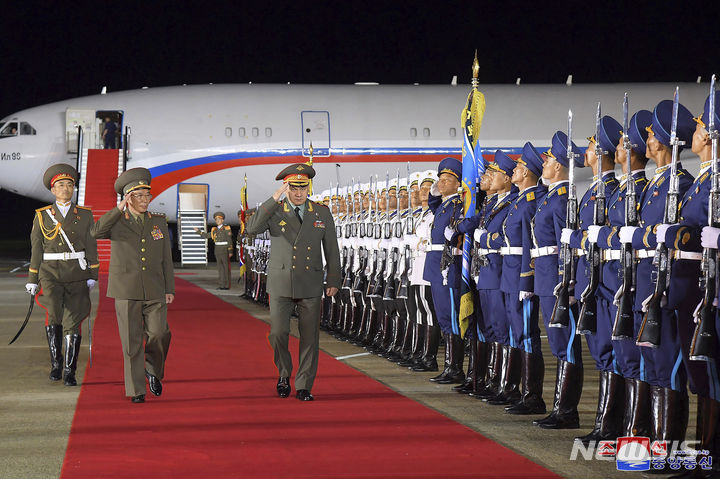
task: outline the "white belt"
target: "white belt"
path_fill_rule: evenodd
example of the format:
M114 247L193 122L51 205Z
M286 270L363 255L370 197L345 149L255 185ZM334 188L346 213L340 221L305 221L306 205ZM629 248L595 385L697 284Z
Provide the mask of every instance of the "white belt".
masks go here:
M636 250L635 254L637 259L641 259L652 258L655 256L655 250Z
M428 244L426 251L443 251L444 249L444 245L438 244L430 244L429 246ZM462 255L462 250L461 250L457 248L452 248L452 254L455 255Z
M74 252L54 253L43 253L43 260L68 260L84 258L85 256L85 251L78 252Z
M531 258L534 258L556 254L558 253L558 246L547 246L545 247L534 248L530 250Z
M505 256L506 255L522 255L523 253L523 248L521 247L501 247L500 250L500 254Z
M684 259L685 260L702 261L702 253L696 252L690 252L675 250L673 255L676 260Z
M582 257L586 256L586 252L582 249L578 249L580 248L576 249L573 249L573 256L578 257Z
M229 243L226 241L224 242L215 242L215 245L222 246L222 245L226 245Z
M604 249L606 250L602 250L602 261L605 261L620 260L622 256L622 251L620 250L612 250Z
M477 250L478 254L483 255L495 254L500 253L500 250L496 249L488 249L478 248Z

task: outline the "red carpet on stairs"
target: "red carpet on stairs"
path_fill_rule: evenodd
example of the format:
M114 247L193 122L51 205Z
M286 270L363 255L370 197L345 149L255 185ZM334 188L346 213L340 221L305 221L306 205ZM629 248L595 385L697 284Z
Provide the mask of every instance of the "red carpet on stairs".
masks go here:
M293 396L283 400L275 395L276 372L267 338L270 326L186 281L176 277L177 299L170 307L169 321L173 336L166 369L163 395L158 398L148 393L145 404L133 404L124 396L122 356L112 300L106 297L104 280L98 314L95 324L92 367L87 368L72 427L61 478L120 478L127 477L218 478L233 477L256 478L343 478L558 477L546 469L426 407L395 392L321 351L318 376L313 391L315 402L298 402ZM291 337L291 347L296 361L297 341Z

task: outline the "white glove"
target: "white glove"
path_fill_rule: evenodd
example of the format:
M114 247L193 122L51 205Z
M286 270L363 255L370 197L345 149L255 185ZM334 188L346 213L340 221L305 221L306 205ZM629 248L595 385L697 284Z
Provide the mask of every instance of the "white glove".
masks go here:
M659 243L665 243L665 239L667 230L669 229L671 225L665 224L661 224L657 226L656 233L656 241Z
M474 232L474 238L475 242L479 242L482 235L483 234L487 232L487 230L483 228L477 228Z
M436 196L441 196L441 194L437 184L437 182L436 182L431 186L430 193L431 195Z
M563 228L561 234L561 243L565 244L569 244L571 235L574 231L574 230L567 228Z
M530 299L534 294L533 292L524 291L520 291L519 294L519 300L522 301L526 299Z
M717 228L709 226L705 226L702 230L701 237L701 243L702 247L706 248L710 248L717 249L718 245L718 237L720 237L720 228Z
M620 228L619 235L619 239L621 243L631 243L635 232L639 228L631 226L624 226Z
M26 292L29 294L34 295L37 293L38 289L38 284L34 283L27 283L25 286Z
M447 239L445 240L451 241L454 234L455 234L455 230L454 230L448 226L448 227L445 228L444 233L444 237Z
M89 279L85 282L87 283L88 290L92 290L96 284L96 281L93 279Z
M588 241L591 243L596 244L598 239L599 234L600 230L601 232L602 226L598 225L590 225L588 228Z

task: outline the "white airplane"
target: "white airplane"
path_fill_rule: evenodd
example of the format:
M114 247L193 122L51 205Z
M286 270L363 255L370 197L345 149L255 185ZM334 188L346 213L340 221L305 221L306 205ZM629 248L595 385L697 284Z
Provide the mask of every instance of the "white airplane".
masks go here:
M228 222L237 224L234 212L239 209L243 175L247 174L250 207L268 198L279 185L273 180L283 165L307 161L311 142L317 174L314 187L316 193L336 183L337 169L343 186L354 180L367 183L371 175L379 175L382 182L388 170L393 178L398 168L403 176L409 161L413 171L433 168L444 156L460 157L462 138L460 115L470 90L468 86L440 85L269 85L246 84L148 88L76 98L31 108L11 114L0 121L0 187L18 194L50 202L52 197L42 184L42 172L53 163L77 164L77 125L84 126L84 148L100 147L101 120L109 115L124 129L131 126L129 138L120 137L128 153L127 168L143 166L153 173L151 210L165 213L170 221L177 221L181 191L203 190L206 215L218 210L226 211ZM676 85L667 83L647 84L525 85L479 85L479 90L484 93L487 106L479 139L483 153L490 158L497 148L517 156L527 140L540 149L546 149L555 130L566 130L568 108L574 112L574 140L583 149L588 144L585 138L593 135L596 104L601 101L603 113L622 121L621 108L624 91L629 93L631 114L640 109L651 110L661 99L671 99ZM700 113L709 90L707 84L681 83L679 101L694 113ZM581 180L589 177L589 171L582 172Z

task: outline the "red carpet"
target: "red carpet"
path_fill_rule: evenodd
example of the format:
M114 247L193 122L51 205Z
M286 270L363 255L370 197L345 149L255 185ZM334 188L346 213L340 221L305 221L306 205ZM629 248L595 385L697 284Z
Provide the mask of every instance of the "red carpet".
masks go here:
M105 297L103 287L93 343L93 366L86 371L71 431L62 474L62 478L181 477L316 478L421 477L434 478L467 477L556 477L553 473L461 425L401 395L321 352L318 377L313 392L317 400L304 404L293 397L281 399L275 395L276 372L267 338L269 326L188 282L177 277L177 301L170 306L169 321L173 335L161 398L148 394L145 404L132 404L124 395L121 351L112 300ZM296 358L298 342L291 338L292 350Z

